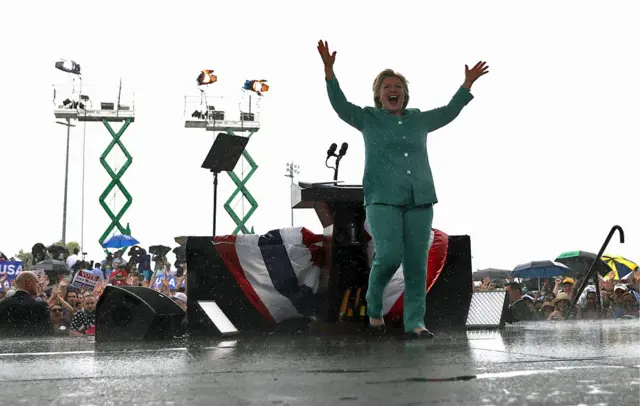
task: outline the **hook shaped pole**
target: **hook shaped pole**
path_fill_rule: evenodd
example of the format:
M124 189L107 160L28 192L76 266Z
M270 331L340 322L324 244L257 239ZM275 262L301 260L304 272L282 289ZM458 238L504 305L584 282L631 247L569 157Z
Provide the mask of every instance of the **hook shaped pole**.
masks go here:
M618 225L614 225L611 229L609 233L595 258L577 290L574 290L572 303L565 313L565 317L575 308L582 293L586 287L591 276L594 271L596 262L602 257L607 247L617 230L619 233L620 243L625 243L625 236L622 227ZM595 285L596 289L596 303L599 316L601 312L600 288L598 275L596 275Z

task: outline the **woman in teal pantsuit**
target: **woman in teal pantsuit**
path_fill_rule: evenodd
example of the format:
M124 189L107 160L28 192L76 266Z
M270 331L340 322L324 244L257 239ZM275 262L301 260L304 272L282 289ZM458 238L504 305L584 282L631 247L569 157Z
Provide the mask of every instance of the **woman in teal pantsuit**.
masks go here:
M433 334L426 329L424 324L427 252L433 217L433 206L437 200L426 148L426 135L450 123L473 98L469 90L476 79L489 72L485 62L480 62L470 69L465 65L465 80L447 106L423 112L417 109L407 109L409 93L406 79L400 74L388 69L379 74L373 85L375 107L361 108L347 101L333 72L336 52L330 53L327 42L319 41L318 50L324 63L326 84L331 105L342 120L363 133L365 148L365 167L363 180L366 214L375 246L375 256L370 274L366 298L370 331L383 334L385 330L382 311L383 291L399 266L403 264L405 284L404 301L404 329L408 335L419 338L432 338Z

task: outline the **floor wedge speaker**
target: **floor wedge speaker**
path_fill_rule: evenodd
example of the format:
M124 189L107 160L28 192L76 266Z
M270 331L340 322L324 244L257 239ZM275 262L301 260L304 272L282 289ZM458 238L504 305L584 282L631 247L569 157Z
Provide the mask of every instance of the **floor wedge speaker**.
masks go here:
M169 297L152 289L141 287L107 286L101 296L96 306L96 341L139 341L169 339L175 337L180 336L184 333L183 324L185 317L185 312Z

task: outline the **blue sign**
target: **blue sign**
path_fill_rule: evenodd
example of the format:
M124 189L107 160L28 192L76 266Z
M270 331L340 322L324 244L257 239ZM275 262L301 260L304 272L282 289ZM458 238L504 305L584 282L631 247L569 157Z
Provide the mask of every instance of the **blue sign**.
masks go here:
M10 281L15 280L17 276L23 269L23 265L24 265L22 261L0 261L0 276L7 274L5 281L5 288L8 289L10 288Z
M159 275L157 275L154 285L154 287L158 289L162 287L162 282L166 276L163 274ZM177 281L175 277L175 276L170 274L168 280L170 290L176 290L176 285ZM184 280L181 287L185 287L185 285Z

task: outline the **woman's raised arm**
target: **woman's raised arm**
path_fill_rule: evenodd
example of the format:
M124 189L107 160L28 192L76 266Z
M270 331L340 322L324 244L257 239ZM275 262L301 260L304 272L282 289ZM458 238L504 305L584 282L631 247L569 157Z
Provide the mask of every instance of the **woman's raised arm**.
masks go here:
M323 61L325 73L325 77L328 94L331 105L341 119L361 132L364 127L364 110L360 107L355 105L347 100L339 85L334 73L333 68L335 60L336 52L330 53L327 42L320 40L318 43L318 50Z

